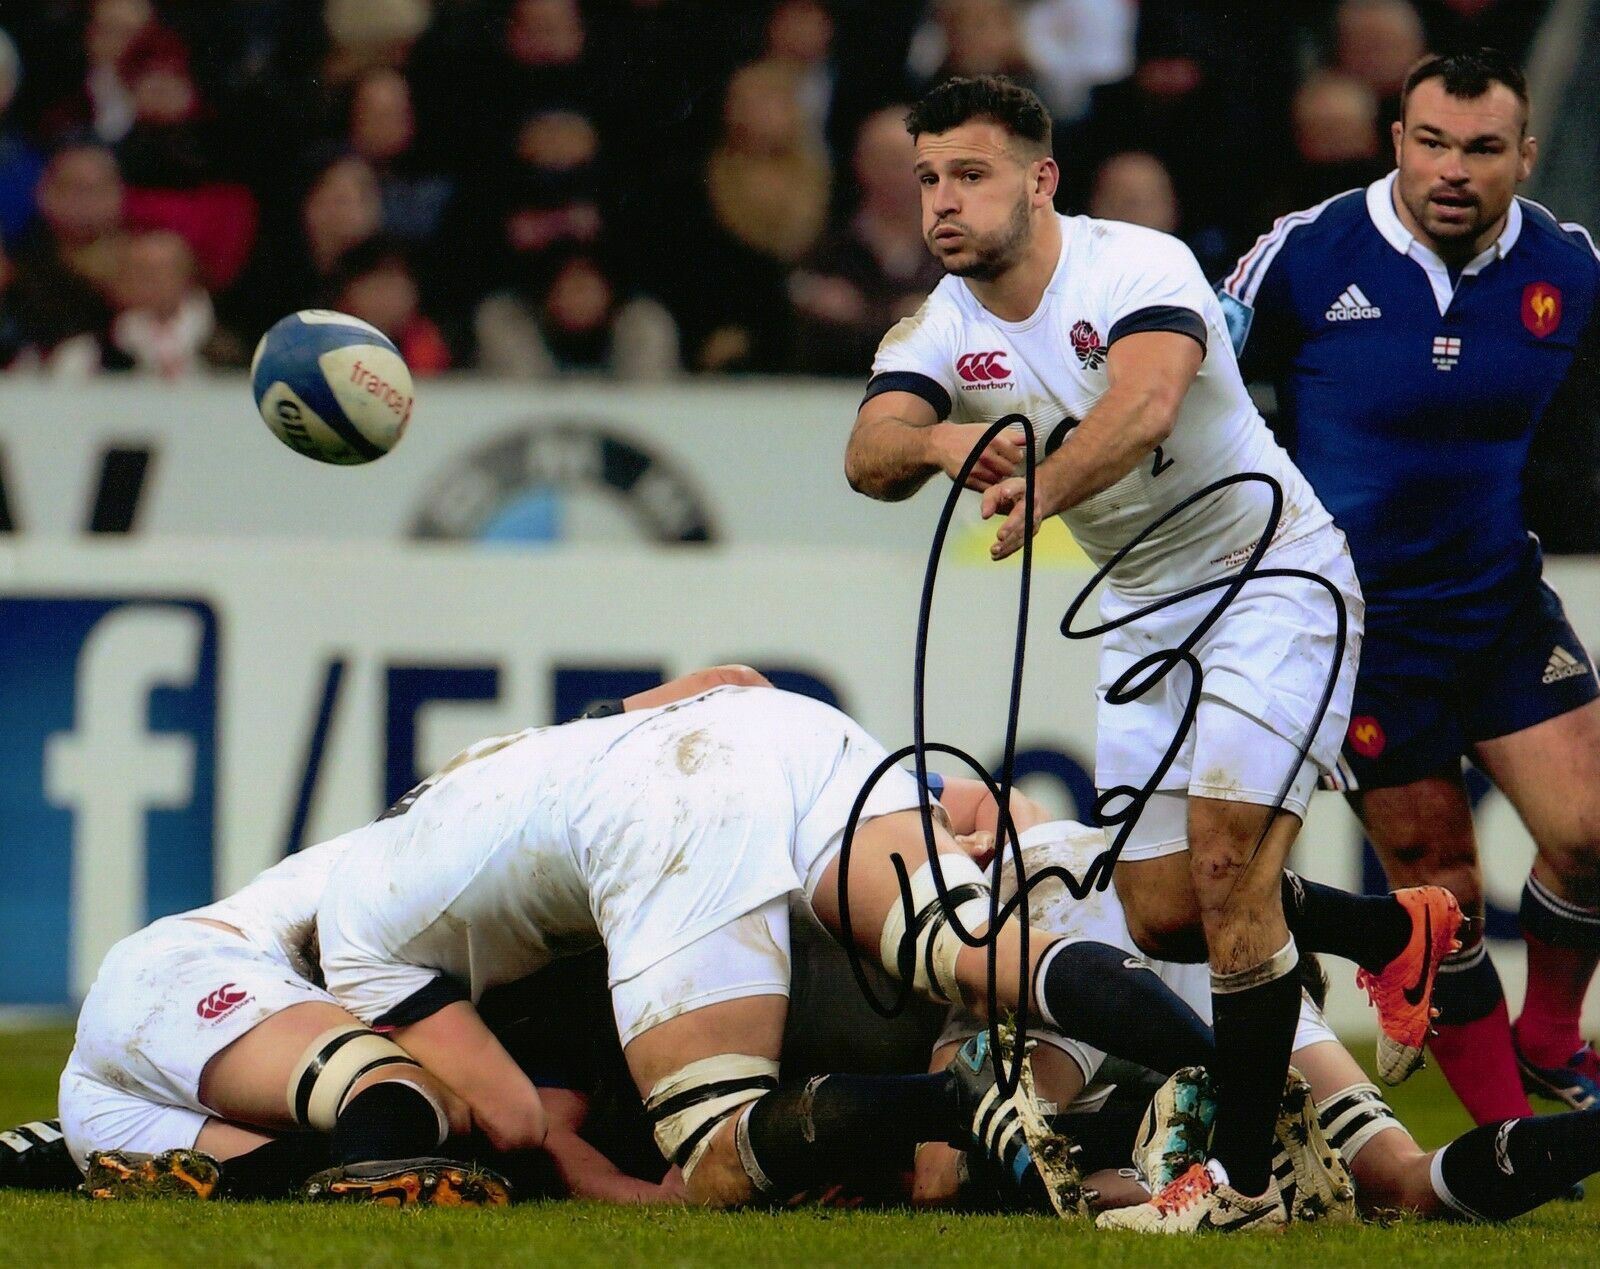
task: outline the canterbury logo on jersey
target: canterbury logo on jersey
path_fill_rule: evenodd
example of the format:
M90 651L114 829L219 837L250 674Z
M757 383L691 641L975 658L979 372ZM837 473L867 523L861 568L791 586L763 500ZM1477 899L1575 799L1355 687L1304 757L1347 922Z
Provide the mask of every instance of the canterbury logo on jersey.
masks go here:
M197 1015L206 1020L216 1020L226 1015L250 999L250 993L233 983L227 983L209 993L198 1002L196 1008Z
M1004 359L1006 355L1002 350L964 354L957 359L956 368L959 377L967 384L987 385L1008 379L1012 374Z
M1350 321L1380 318L1383 312L1366 297L1359 286L1351 284L1339 296L1325 313L1326 319L1330 321Z
M1587 663L1575 657L1565 649L1558 645L1552 651L1542 677L1542 682L1547 685L1589 673Z

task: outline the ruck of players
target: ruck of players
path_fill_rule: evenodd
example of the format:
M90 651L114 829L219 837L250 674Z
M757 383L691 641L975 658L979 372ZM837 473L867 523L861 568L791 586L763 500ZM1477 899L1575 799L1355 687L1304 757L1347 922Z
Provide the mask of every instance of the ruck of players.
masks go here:
M219 902L157 921L113 947L83 1005L54 1118L0 1132L0 1184L133 1197L492 1206L537 1197L732 1208L834 1200L1038 1212L1126 1232L1263 1234L1297 1223L1382 1217L1501 1222L1568 1195L1600 1167L1600 1063L1578 1027L1600 954L1600 683L1521 518L1521 478L1535 428L1594 383L1600 260L1586 232L1516 194L1538 158L1523 75L1486 50L1422 60L1404 82L1390 176L1279 220L1215 288L1176 237L1060 211L1050 113L1032 92L1000 76L945 80L909 111L925 243L946 277L881 340L841 463L854 494L892 502L961 472L1003 561L1057 516L1102 573L1095 723L1097 788L1149 789L1131 823L1106 829L1055 817L1031 797L956 773L893 764L862 794L900 737L872 736L841 710L777 688L746 666L716 666L549 726L473 743L375 820L292 855ZM1539 849L1522 897L1528 988L1514 1024L1482 939L1483 885L1461 769L1468 757L1506 794ZM1318 792L1346 800L1377 848L1394 890L1360 895L1308 880L1286 866ZM1432 1054L1479 1126L1425 1151L1384 1098ZM1328 975L1353 975L1373 1009L1376 1084L1323 1018ZM1116 842L1111 884L1079 897L1040 872L1084 874ZM887 1018L861 998L851 960L888 995L897 979L913 1003ZM1240 362L1279 387L1276 432L1248 393ZM1121 691L1146 657L1182 645L1187 662Z

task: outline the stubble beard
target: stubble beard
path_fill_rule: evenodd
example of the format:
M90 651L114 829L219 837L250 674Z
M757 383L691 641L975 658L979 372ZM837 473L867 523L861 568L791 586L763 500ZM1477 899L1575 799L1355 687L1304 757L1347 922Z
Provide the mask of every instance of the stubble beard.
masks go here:
M944 263L945 271L953 276L984 282L991 281L1005 273L1020 260L1026 248L1030 233L1030 204L1025 198L1018 201L1005 228L988 238L975 240L970 261L959 264Z

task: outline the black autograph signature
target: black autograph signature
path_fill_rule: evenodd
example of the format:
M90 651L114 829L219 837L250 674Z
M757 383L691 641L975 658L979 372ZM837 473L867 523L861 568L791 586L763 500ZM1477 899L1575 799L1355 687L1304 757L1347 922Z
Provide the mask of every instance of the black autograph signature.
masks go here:
M972 755L952 745L927 739L925 727L926 654L938 569L953 514L968 477L992 438L1020 423L1024 441L1024 507L1035 505L1036 442L1029 419L1016 412L996 420L976 443L951 484L930 548L920 603L914 663L913 742L885 756L862 787L851 810L842 842L838 886L841 935L854 977L869 1005L882 1016L895 1016L907 1005L913 990L916 921L906 864L899 854L892 856L907 930L897 951L898 987L890 1001L876 997L854 940L849 901L849 864L853 841L866 800L887 771L913 756L923 837L937 892L951 928L965 945L987 950L986 1000L991 1051L1001 1054L997 1007L998 931L1037 886L1058 879L1076 901L1107 887L1131 829L1181 751L1200 704L1203 673L1194 649L1253 579L1297 577L1323 586L1334 602L1337 645L1312 724L1274 800L1273 811L1281 808L1333 699L1348 638L1348 614L1340 590L1321 575L1298 569L1259 567L1282 521L1283 491L1273 476L1255 472L1235 473L1202 487L1149 523L1102 566L1068 606L1059 629L1068 640L1092 639L1202 594L1217 592L1217 600L1175 648L1155 650L1128 667L1105 691L1108 707L1135 702L1182 665L1191 679L1179 727L1143 786L1119 785L1098 792L1093 809L1094 820L1112 832L1107 847L1079 877L1060 865L1027 872L1010 810L1033 572L1033 533L1024 534L1008 713L998 782ZM1076 629L1074 624L1085 604L1129 553L1192 505L1233 485L1263 483L1272 495L1265 525L1246 562L1232 574L1201 583L1099 625ZM934 838L927 765L929 752L943 753L966 765L996 800L999 813L991 875L988 933L979 936L964 928L949 900ZM1017 1086L1028 1028L1031 990L1021 991L1016 1018L1018 1038L1009 1065L998 1073L1004 1096ZM1030 927L1026 920L1019 922L1021 981L1028 982ZM1001 884L1008 855L1016 880L1015 895L1001 903ZM1254 861L1273 819L1269 815L1244 867Z

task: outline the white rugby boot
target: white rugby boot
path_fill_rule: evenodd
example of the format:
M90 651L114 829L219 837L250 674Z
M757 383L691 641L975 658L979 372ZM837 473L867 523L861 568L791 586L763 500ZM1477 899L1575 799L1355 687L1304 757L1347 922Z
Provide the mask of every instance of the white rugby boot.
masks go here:
M1172 1235L1205 1232L1280 1232L1288 1223L1288 1214L1275 1180L1270 1180L1268 1190L1258 1198L1243 1195L1218 1178L1222 1174L1213 1162L1193 1165L1146 1203L1102 1212L1096 1222L1097 1228Z

